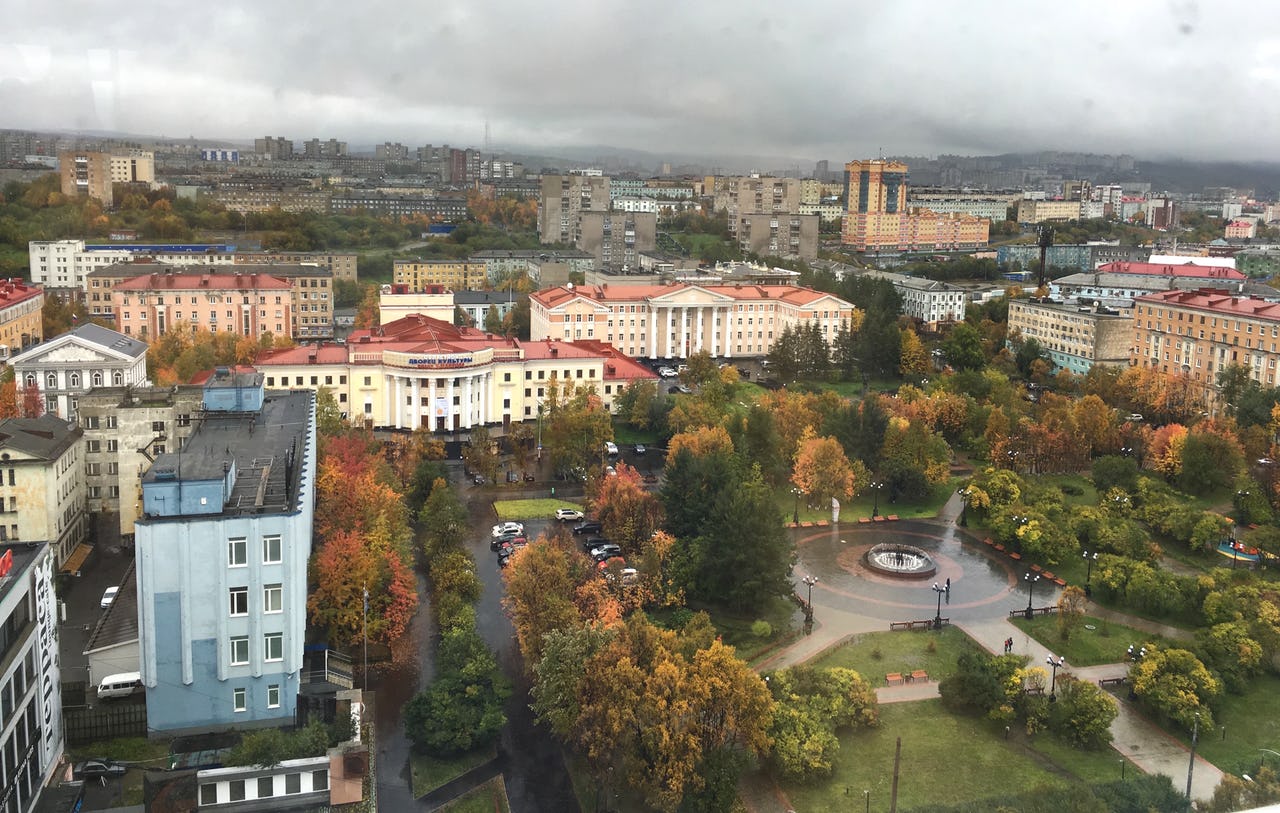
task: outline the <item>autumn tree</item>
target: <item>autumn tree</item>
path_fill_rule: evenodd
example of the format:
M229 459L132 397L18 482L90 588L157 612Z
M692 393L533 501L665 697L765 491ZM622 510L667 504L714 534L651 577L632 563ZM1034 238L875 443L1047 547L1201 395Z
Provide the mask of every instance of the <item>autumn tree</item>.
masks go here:
M1072 635L1078 630L1083 623L1086 605L1086 598L1083 590L1073 585L1068 587L1063 590L1058 602L1057 625L1059 635L1064 642L1069 640Z
M380 309L380 287L376 284L366 284L358 307L354 322L354 328L358 330L363 329L368 329L378 326Z
M37 418L44 413L45 402L37 384L33 381L24 385L21 390L21 399L19 405L20 416L26 418Z
M497 482L501 461L496 448L497 444L491 439L488 429L480 424L471 429L469 443L463 447L462 455L464 463L469 470L481 475L489 482Z
M734 451L733 443L728 432L720 426L702 427L675 434L668 443L667 450L668 459L674 458L683 450L687 450L693 455L699 457L722 454L727 455Z
M847 499L855 493L855 488L863 486L865 482L855 483L854 471L838 441L831 437L814 437L811 432L802 438L797 449L791 482L806 496L810 505L827 506L833 498L843 500Z
M632 379L614 399L614 406L619 417L631 426L642 430L650 428L662 416L659 408L658 387L656 382L646 379Z
M1200 725L1206 729L1212 729L1214 722L1210 704L1221 692L1221 684L1195 655L1184 649L1167 649L1151 644L1143 658L1132 665L1129 672L1130 685L1137 696L1162 715L1190 730L1198 713Z
M543 423L543 443L550 457L552 466L558 471L567 471L577 467L586 468L600 462L606 442L613 439L612 418L594 389L587 386L577 387L570 381L559 382L554 374L548 384L547 396L544 402Z
M550 631L577 627L594 619L584 618L577 602L579 586L596 579L590 559L559 542L539 539L514 555L502 575L507 593L503 603L511 617L527 668L534 669L542 658L543 637Z
M908 328L901 330L899 371L904 378L917 378L928 374L930 369L929 355L915 330Z
M16 381L11 374L0 385L0 419L19 417L19 407Z
M455 492L443 478L437 478L432 485L431 490L419 513L422 539L427 559L431 559L435 553L459 547L470 529L470 522L466 510Z
M662 507L656 496L645 490L640 474L632 467L620 461L616 466L616 476L602 478L593 500L595 516L602 524L606 536L619 544L626 555L638 553L646 540L650 538L662 523Z

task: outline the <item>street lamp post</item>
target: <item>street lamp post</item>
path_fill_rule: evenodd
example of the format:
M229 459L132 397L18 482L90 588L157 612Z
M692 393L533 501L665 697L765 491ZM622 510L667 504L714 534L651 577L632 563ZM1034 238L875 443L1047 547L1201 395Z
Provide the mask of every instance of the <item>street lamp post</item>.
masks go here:
M798 487L794 487L792 490L794 496L793 519L793 524L798 526L799 522L798 508L799 498L801 492Z
M962 509L959 520L959 525L963 527L967 526L967 510L971 494L970 485L957 490L962 500Z
M368 660L367 653L368 647L367 624L367 619L369 603L369 592L366 585L363 589L363 669L364 680L362 689L368 690Z
M1193 730L1187 776L1186 798L1191 800L1193 769L1198 739L1198 728L1200 716L1199 712L1196 711L1193 724Z
M937 607L934 622L935 629L941 630L942 622L940 610L943 595L947 589L934 582L931 589L935 592L937 599Z
M1098 552L1091 553L1084 550L1083 555L1087 565L1085 592L1086 597L1091 597L1091 570L1093 563L1098 559Z
M1032 607L1033 601L1034 587L1035 583L1039 581L1041 577L1039 575L1028 572L1024 577L1029 589L1028 596L1028 604L1025 613L1025 618L1030 621L1033 617L1033 612Z
M1050 700L1051 703L1056 702L1056 672L1059 667L1065 666L1065 658L1061 656L1057 656L1049 655L1046 660L1046 663L1051 666L1052 670Z
M542 442L541 438L542 432L542 425L543 405L540 401L537 406L538 410L537 415L538 420L537 427L537 460L540 464L542 452Z
M809 616L812 617L813 612L812 599L812 589L819 581L817 577L812 575L810 575L803 578L803 583L807 585L808 590L807 603L807 607Z
M877 481L870 484L870 487L873 491L873 518L878 517L878 498L880 491L883 487L885 483Z

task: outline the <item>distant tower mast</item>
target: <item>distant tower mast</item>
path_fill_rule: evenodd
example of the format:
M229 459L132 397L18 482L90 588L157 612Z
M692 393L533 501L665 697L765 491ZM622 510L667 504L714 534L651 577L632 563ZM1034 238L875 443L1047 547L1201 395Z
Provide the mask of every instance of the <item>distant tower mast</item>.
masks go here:
M491 156L492 152L490 134L490 124L488 119L486 117L484 128L484 150L486 154Z
M1045 287L1047 250L1053 245L1053 227L1047 224L1042 224L1039 230L1039 247L1040 251L1039 274L1038 288Z

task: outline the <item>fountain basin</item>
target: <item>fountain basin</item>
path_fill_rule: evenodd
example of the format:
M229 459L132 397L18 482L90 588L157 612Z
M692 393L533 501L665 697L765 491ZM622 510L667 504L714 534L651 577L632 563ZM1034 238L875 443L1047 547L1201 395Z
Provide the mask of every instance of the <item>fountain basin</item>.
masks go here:
M937 565L927 552L917 547L899 543L882 543L871 547L864 555L864 563L871 570L879 574L898 578L923 579L933 576L937 571Z

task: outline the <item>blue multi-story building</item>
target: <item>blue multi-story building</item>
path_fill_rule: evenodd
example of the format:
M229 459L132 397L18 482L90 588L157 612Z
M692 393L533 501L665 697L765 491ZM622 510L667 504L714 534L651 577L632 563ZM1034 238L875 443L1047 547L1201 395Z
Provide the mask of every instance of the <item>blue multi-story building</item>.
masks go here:
M142 479L142 518L135 523L141 673L146 689L149 728L159 732L189 732L289 723L294 719L303 663L308 559L311 551L316 465L315 393L264 390L262 375L219 369L206 385L198 426L178 451L159 455Z

